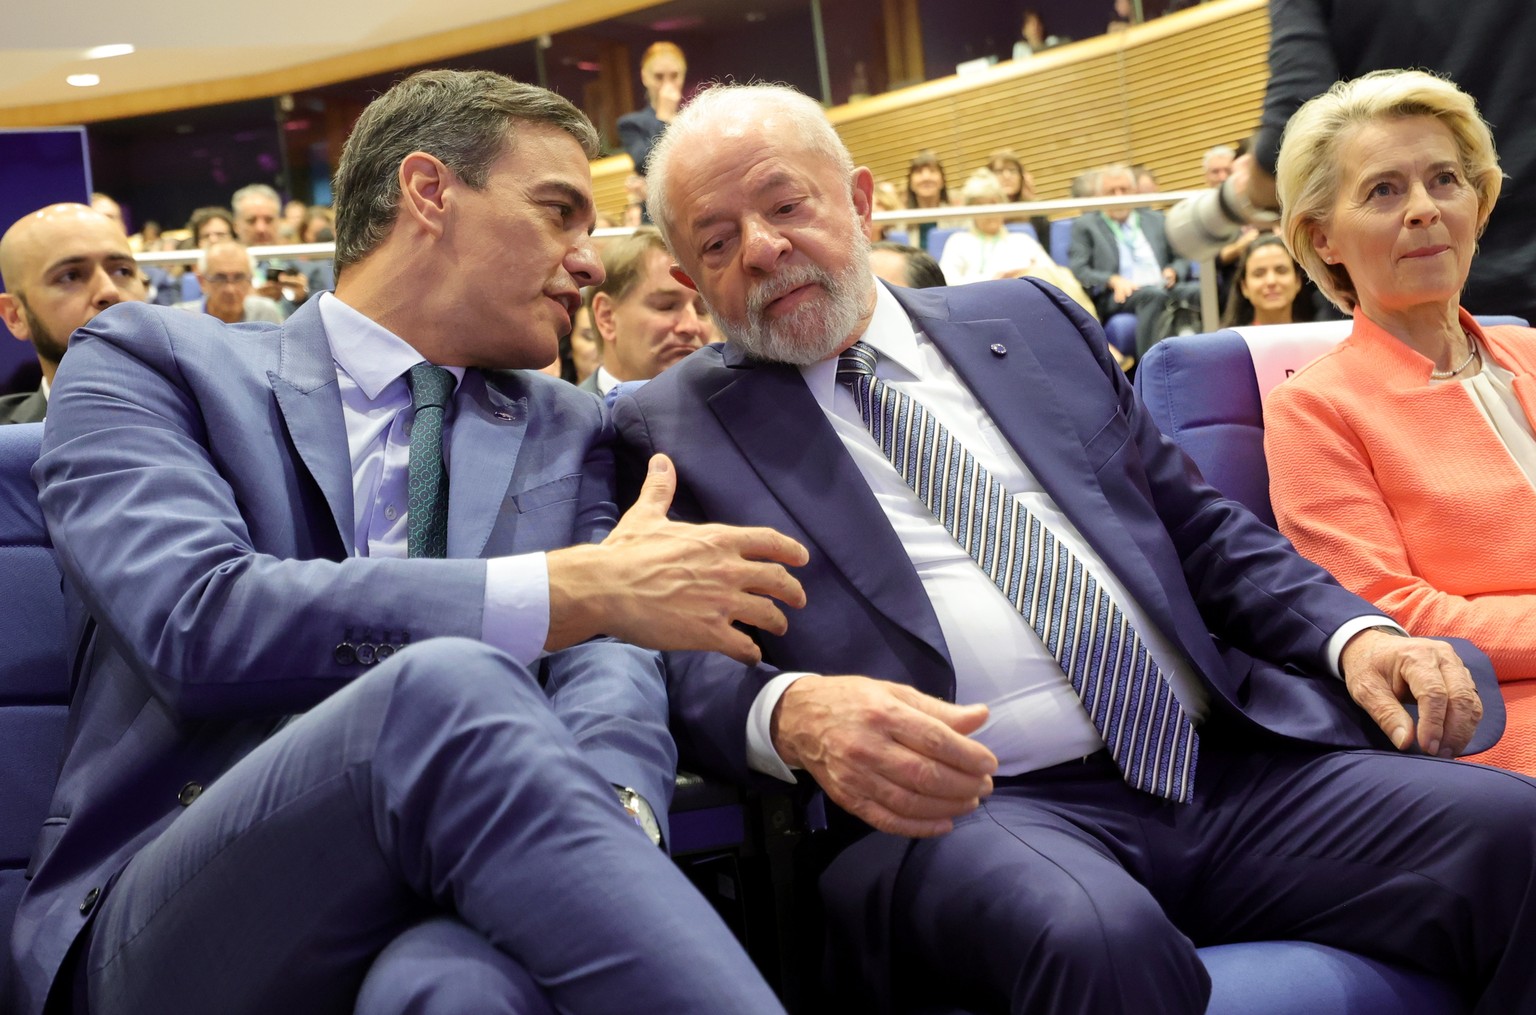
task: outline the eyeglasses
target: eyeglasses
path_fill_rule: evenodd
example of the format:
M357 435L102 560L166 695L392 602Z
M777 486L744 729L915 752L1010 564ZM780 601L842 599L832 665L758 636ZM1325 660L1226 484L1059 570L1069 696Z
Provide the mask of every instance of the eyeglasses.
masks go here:
M253 278L250 274L242 273L233 275L219 274L205 276L205 281L212 285L221 286L246 284Z

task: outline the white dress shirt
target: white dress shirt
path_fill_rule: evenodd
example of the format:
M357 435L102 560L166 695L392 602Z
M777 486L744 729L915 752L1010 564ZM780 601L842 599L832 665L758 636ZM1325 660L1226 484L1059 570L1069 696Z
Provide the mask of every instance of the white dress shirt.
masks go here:
M836 359L801 368L802 376L898 535L935 610L956 674L956 702L988 704L990 719L974 736L997 755L1000 774L1020 774L1085 756L1105 747L1060 666L1028 624L906 484L870 436L851 391L836 382ZM1208 712L1207 690L1182 652L1162 633L1034 477L936 347L910 320L889 291L877 284L876 308L863 340L879 354L878 377L922 403L987 470L1065 544L1097 578L1137 630L1153 659L1168 677L1186 713L1197 726ZM788 780L794 777L772 747L769 731L773 707L788 685L806 674L788 673L771 680L755 701L748 720L748 761L756 770ZM1391 621L1368 615L1345 624L1328 644L1334 672L1345 640L1362 629Z
M327 292L319 295L319 311L336 367L353 480L354 552L360 556L404 558L408 552L408 462L412 411L407 372L424 357L402 339ZM541 552L488 560L481 639L522 663L529 664L542 654L549 627L548 579L545 555ZM450 453L449 437L456 411L452 400L444 412L443 445L445 467ZM455 394L464 378L464 367L447 367L455 378Z

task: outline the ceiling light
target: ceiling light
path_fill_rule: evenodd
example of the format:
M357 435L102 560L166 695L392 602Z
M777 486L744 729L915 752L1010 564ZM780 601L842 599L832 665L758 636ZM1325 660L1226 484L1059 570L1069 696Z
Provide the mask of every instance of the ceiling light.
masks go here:
M80 87L89 87L99 85L100 81L99 75L86 73L88 74L74 74L67 76L66 81L69 85Z
M132 54L136 50L132 44L123 43L119 44L109 44L96 46L86 50L85 59L99 59Z

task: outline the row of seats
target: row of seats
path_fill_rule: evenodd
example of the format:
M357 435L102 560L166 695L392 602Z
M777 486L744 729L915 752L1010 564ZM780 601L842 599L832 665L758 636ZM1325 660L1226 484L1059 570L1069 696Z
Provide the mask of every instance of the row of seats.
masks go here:
M0 928L9 929L22 888L27 858L46 811L63 744L71 688L66 663L65 624L60 575L37 504L29 470L41 444L41 424L0 427L0 586L10 591L0 623L0 753ZM1318 1012L1447 1015L1465 1010L1449 984L1347 952L1303 942L1249 942L1200 949L1213 981L1210 1012L1219 1015L1311 1015ZM769 977L791 1001L809 996L799 984L815 980L784 957L793 949L782 947L792 929L778 898L752 900L753 919L743 918L741 860L782 852L768 838L781 840L786 812L746 810L734 791L685 775L679 776L679 793L672 812L673 850L685 867L695 864L695 881L725 912ZM1142 386L1175 385L1212 394L1229 386L1184 376L1184 363L1202 360L1202 343L1231 344L1220 336L1195 336L1158 345ZM783 894L783 864L762 892ZM0 954L0 998L6 995L8 951ZM775 939L780 946L765 960L762 939ZM921 1015L964 1015L952 1009L928 1009ZM1175 416L1186 418L1189 404L1181 400Z

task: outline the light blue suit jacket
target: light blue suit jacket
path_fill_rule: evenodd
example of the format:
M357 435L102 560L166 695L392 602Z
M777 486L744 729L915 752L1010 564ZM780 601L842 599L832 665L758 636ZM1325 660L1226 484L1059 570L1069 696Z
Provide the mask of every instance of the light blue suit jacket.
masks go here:
M546 550L600 538L613 523L611 423L598 399L539 373L468 371L458 393L450 440L449 560L374 559L353 556L352 476L336 373L315 300L282 325L223 325L210 317L133 303L110 307L77 333L58 379L35 477L71 604L73 699L68 749L12 938L20 1012L37 1012L72 941L86 922L81 905L177 816L182 786L213 781L269 735L279 717L308 709L366 671L337 646L481 635L486 557ZM553 707L606 779L641 791L664 821L675 769L660 662L654 653L600 640L548 656L537 665Z

